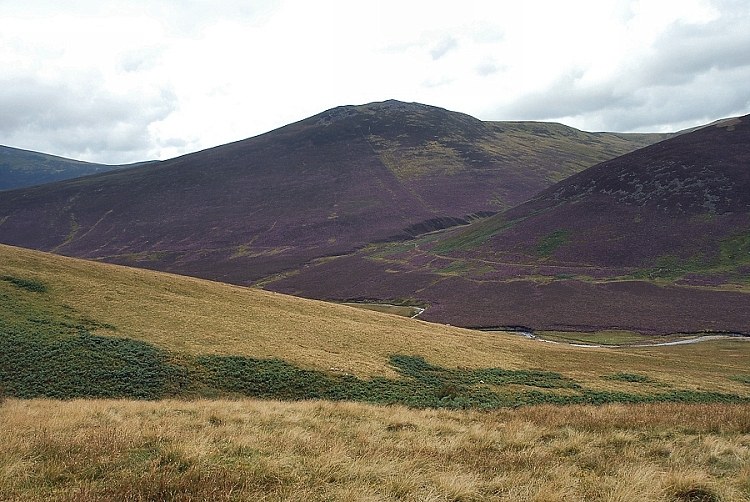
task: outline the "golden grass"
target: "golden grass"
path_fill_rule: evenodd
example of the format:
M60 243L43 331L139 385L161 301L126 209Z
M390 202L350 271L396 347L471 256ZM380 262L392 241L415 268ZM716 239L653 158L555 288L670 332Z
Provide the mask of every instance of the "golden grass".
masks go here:
M486 333L398 317L332 303L296 298L271 292L144 270L97 263L0 245L0 274L39 280L47 284L51 299L61 305L68 305L87 318L115 326L116 331L101 329L100 334L139 339L174 352L194 355L211 354L238 355L259 358L280 358L296 365L328 371L332 368L362 377L397 376L387 362L392 354L420 355L430 363L449 368L499 367L506 369L540 369L559 372L590 389L648 392L659 388L605 379L601 376L621 372L646 374L665 389L675 385L682 389L748 394L748 385L731 376L747 375L750 367L750 344L742 340L727 340L674 347L657 347L645 349L584 349L529 340L509 333Z
M422 411L348 403L254 401L58 401L8 399L0 409L0 500L343 500L468 501L491 500L536 501L684 501L701 500L742 501L750 498L750 405L626 405L553 407L543 406L492 412Z
M427 141L418 148L404 149L398 141L389 141L381 137L370 135L367 139L379 153L379 157L386 167L400 180L409 180L418 179L429 175L433 176L438 174L447 175L455 174L465 169L465 160L457 151L437 141Z
M0 500L380 500L449 501L498 500L561 501L597 500L618 501L741 501L750 499L750 405L672 405L544 406L486 412L423 411L349 403L252 401L67 401L7 399L0 404ZM432 363L450 368L495 367L557 371L591 389L652 392L673 388L748 394L749 344L739 340L643 349L583 349L528 340L506 333L481 333L338 305L172 275L100 264L0 245L0 274L42 281L49 287L45 297L90 319L115 326L99 334L136 338L178 353L277 357L302 366L326 370L334 367L363 377L394 374L386 362L391 354L421 355ZM648 384L601 378L618 372L648 375Z

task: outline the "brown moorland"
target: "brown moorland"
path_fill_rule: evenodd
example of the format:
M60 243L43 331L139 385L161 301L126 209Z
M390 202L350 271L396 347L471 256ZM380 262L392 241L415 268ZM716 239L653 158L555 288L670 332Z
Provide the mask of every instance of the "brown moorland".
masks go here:
M523 395L529 389L538 388L552 396L586 396L599 392L644 396L678 397L687 393L713 393L750 397L746 381L750 360L750 344L744 339L731 339L673 347L627 348L615 350L603 348L588 349L538 342L505 332L486 333L324 302L297 298L270 292L146 270L99 263L0 245L0 278L2 297L0 321L7 336L18 332L18 342L41 337L42 329L63 319L62 326L72 326L48 335L55 339L78 339L80 330L105 338L136 340L168 352L177 359L204 356L233 356L262 359L279 359L296 366L329 374L347 374L366 381L374 376L402 380L408 376L393 365L393 355L420 358L438 367L461 371L497 368L505 370L554 372L551 387L526 386L523 380L488 386L501 395ZM647 376L646 383L607 378L621 373ZM44 292L27 291L18 286L23 280L44 285ZM477 379L468 389L486 389ZM40 368L32 366L27 370L33 373Z
M0 245L0 344L10 340L0 351L0 412L0 500L437 500L641 500L680 502L699 500L743 501L750 495L750 407L750 342L732 339L673 347L589 349L529 340L507 333L483 333L348 307L191 278L64 257ZM418 409L351 402L247 400L238 390L201 389L222 399L200 400L201 388L167 391L183 399L150 400L18 399L39 374L50 374L51 363L76 355L67 371L42 382L41 396L60 381L86 380L81 388L96 395L108 381L95 363L112 366L118 379L152 388L145 379L158 377L159 358L151 358L155 367L128 368L150 354L149 346L166 352L172 363L213 356L275 358L307 369L307 375L352 373L362 382L379 377L408 383L405 388L419 393L420 383L391 364L396 353L432 362L430 378L496 368L481 375L511 375L507 383L474 381L458 392L529 396L527 389L535 384L559 402L575 402L576 396L656 399L658 403L593 406L524 406L491 411ZM22 364L43 347L52 348L29 367ZM132 396L132 387L114 389L117 396ZM664 401L691 399L692 405ZM19 345L31 350L14 354Z
M352 403L254 401L168 401L82 400L66 401L7 399L0 408L0 500L51 500L85 502L98 500L173 501L215 500L316 501L455 501L506 500L538 502L570 501L737 502L750 500L750 408L746 405L623 405L558 407L542 406L490 412L407 409L399 406L382 407Z

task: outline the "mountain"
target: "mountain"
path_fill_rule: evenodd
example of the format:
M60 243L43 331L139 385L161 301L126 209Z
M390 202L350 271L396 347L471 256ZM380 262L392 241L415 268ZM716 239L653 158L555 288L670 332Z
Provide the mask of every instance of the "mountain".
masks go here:
M33 186L99 173L135 166L140 164L122 165L107 165L78 161L42 153L34 152L0 145L0 191Z
M750 115L704 128L602 163L550 187L530 201L489 220L481 227L462 233L441 244L442 250L459 249L478 256L488 253L519 256L521 261L532 263L543 261L550 264L595 267L606 269L621 267L642 267L657 275L650 267L676 268L680 264L702 270L712 270L721 263L723 272L730 272L739 266L737 278L744 273L743 265L750 264L747 232L750 219Z
M382 245L312 267L266 285L271 289L300 295L334 299L407 299L428 305L424 318L460 325L523 326L537 329L590 330L613 328L655 333L713 331L750 333L750 205L750 115L719 122L602 163L559 182L523 204L466 227L423 238L406 245Z
M0 198L0 240L5 243L70 255L169 271L241 284L300 267L319 258L348 254L373 242L401 240L487 216L522 202L554 182L595 163L662 139L664 135L586 133L557 124L484 122L470 116L420 104L389 101L365 105L339 107L263 135L151 165L27 189L4 192Z

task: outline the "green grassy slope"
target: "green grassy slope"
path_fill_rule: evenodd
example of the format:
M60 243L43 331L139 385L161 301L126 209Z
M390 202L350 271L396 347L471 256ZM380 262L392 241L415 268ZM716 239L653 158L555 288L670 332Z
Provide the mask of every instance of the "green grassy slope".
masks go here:
M749 397L750 343L728 340L694 346L616 350L578 348L534 342L510 334L476 332L375 312L172 275L88 262L0 245L0 384L4 393L15 396L160 398L170 396L246 396L287 399L317 398L403 404L419 407L472 407L487 408L536 403L583 403L677 401L746 401ZM622 374L639 376L631 379L616 378Z

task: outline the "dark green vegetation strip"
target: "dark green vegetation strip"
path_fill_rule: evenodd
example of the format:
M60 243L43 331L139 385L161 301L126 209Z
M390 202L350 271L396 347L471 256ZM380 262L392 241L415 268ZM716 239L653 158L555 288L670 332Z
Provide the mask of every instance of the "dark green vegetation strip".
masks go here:
M24 398L39 397L73 398L80 397L125 397L155 399L176 391L185 381L179 367L168 363L168 354L146 343L130 339L91 335L90 330L106 326L79 317L71 310L53 305L32 281L9 281L18 288L0 287L0 388L6 394Z
M718 253L714 256L706 256L702 254L683 259L673 255L664 255L657 258L651 266L631 274L633 278L642 279L658 279L673 280L681 278L688 274L713 273L720 273L725 274L733 280L747 282L747 274L739 268L750 264L750 233L739 233L720 240Z
M42 282L37 280L21 278L12 276L6 276L8 275L0 277L1 281L2 280L10 283L20 288L33 292L37 292L42 293L47 291L47 286Z
M561 229L550 233L539 240L535 249L537 256L544 258L550 257L556 250L570 241L570 231Z
M583 388L576 382L558 373L538 370L507 370L499 368L451 369L433 365L419 356L393 355L389 363L401 376L395 379L375 378L366 380L350 375L301 368L279 359L259 359L237 356L176 357L147 343L125 338L91 334L94 329L113 328L81 317L72 309L53 304L47 295L9 281L0 282L0 389L7 395L25 398L36 397L72 398L83 397L157 399L167 397L202 397L235 396L291 400L318 399L359 401L384 404L401 404L421 408L477 408L484 409L535 404L601 404L615 402L637 403L667 401L678 402L749 402L750 398L731 394L677 390L653 394L595 391ZM646 381L644 375L614 374L614 379L636 383Z
M164 396L181 375L178 367L167 364L165 354L148 344L128 339L95 336L82 329L78 334L59 338L29 337L22 333L5 333L0 341L0 380L7 394L25 398L40 397L68 398L87 397L116 398L125 397L133 398L156 399Z
M515 384L549 389L558 388L577 389L581 387L573 381L555 372L536 370L505 370L497 368L471 369L447 369L429 364L423 358L414 356L395 355L391 357L390 363L403 375L411 378L430 386L452 387L457 389L476 384L497 385Z
M609 380L626 382L635 383L653 383L656 381L645 375L621 372L603 376L602 378Z
M427 363L423 358L416 356L394 355L389 362L405 378L401 379L376 378L369 380L362 380L350 375L340 375L311 370L304 370L277 359L265 360L233 356L207 356L196 358L202 369L201 384L216 391L233 393L260 398L350 400L392 404L404 404L415 407L490 408L520 404L513 396L503 396L492 391L489 387L511 384L543 388L580 388L576 383L556 373L541 371L512 371L495 368L466 370L441 368Z

